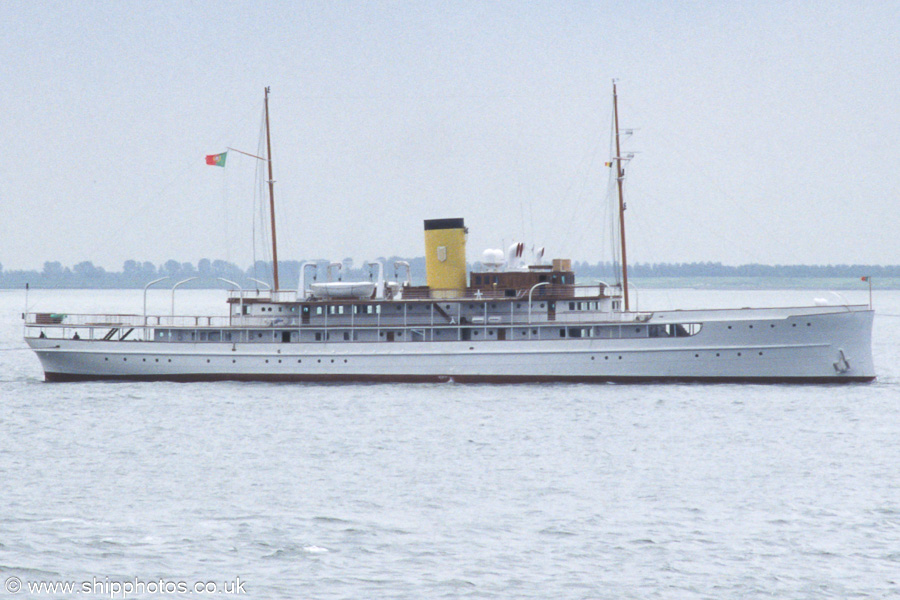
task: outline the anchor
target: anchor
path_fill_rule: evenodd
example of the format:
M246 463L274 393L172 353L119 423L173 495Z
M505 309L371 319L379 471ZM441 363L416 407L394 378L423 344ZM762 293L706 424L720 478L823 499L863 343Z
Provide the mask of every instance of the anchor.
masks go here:
M845 356L843 350L839 348L838 358L838 362L832 363L837 373L844 373L850 370L850 366L849 362Z

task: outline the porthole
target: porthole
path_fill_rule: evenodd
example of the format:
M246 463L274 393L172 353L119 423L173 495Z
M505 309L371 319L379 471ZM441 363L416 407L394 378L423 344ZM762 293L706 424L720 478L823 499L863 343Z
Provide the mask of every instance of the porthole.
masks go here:
M771 328L775 328L775 324L771 324L770 327Z
M211 362L210 359L207 359L206 362L209 363Z
M811 323L808 322L806 325L807 327L811 326Z
M322 362L321 359L317 359L317 363L321 363Z
M720 353L716 353L716 357L720 357Z
M593 356L592 355L591 360L595 360L595 357Z
M738 351L737 356L741 357L739 356L742 356L742 354L743 353L739 352Z
M172 359L168 359L168 363L171 363L172 361Z
M763 353L761 350L759 353L759 356L762 356L763 354Z
M348 362L347 359L343 359L345 360L342 362L347 363Z
M749 325L749 328L752 329L753 329L754 326L753 325Z
M619 358L617 359L622 360L623 357L621 355L617 357Z
M728 327L729 330L733 328L732 327L730 324Z
M695 358L699 358L699 354L696 354L695 352Z
M604 356L604 360L609 360L609 356Z
M106 356L105 361L108 361L110 359L107 357Z
M231 361L234 363L236 363L236 360L234 359Z
M127 358L124 358L123 356L123 362L127 362Z

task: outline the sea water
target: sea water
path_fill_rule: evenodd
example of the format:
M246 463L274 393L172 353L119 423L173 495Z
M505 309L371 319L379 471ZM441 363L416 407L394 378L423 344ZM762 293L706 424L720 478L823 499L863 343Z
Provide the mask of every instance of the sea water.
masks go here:
M419 598L860 598L900 596L900 292L877 292L874 346L877 382L858 385L328 385L241 383L43 383L39 362L22 342L23 291L3 291L0 298L0 594L7 597L73 597L47 585L78 587L77 597ZM814 292L642 291L639 308L809 304ZM50 312L142 312L141 290L30 292L31 309ZM223 292L178 290L176 313L224 313ZM149 312L169 314L170 292L150 291ZM845 293L851 302L868 302L867 292Z

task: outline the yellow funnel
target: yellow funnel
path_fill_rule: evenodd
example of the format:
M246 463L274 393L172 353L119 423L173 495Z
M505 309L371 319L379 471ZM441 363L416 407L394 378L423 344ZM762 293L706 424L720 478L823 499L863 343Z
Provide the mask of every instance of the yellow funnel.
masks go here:
M467 287L466 259L466 231L463 218L451 218L424 220L426 260L426 283L433 290L432 296L456 297ZM453 290L445 294L439 292L435 295L435 290Z

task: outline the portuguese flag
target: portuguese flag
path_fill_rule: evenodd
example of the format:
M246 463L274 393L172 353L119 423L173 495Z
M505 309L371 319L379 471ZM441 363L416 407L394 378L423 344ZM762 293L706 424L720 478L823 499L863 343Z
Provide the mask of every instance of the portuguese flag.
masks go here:
M211 155L206 155L206 164L214 166L225 167L226 160L227 156L227 152Z

